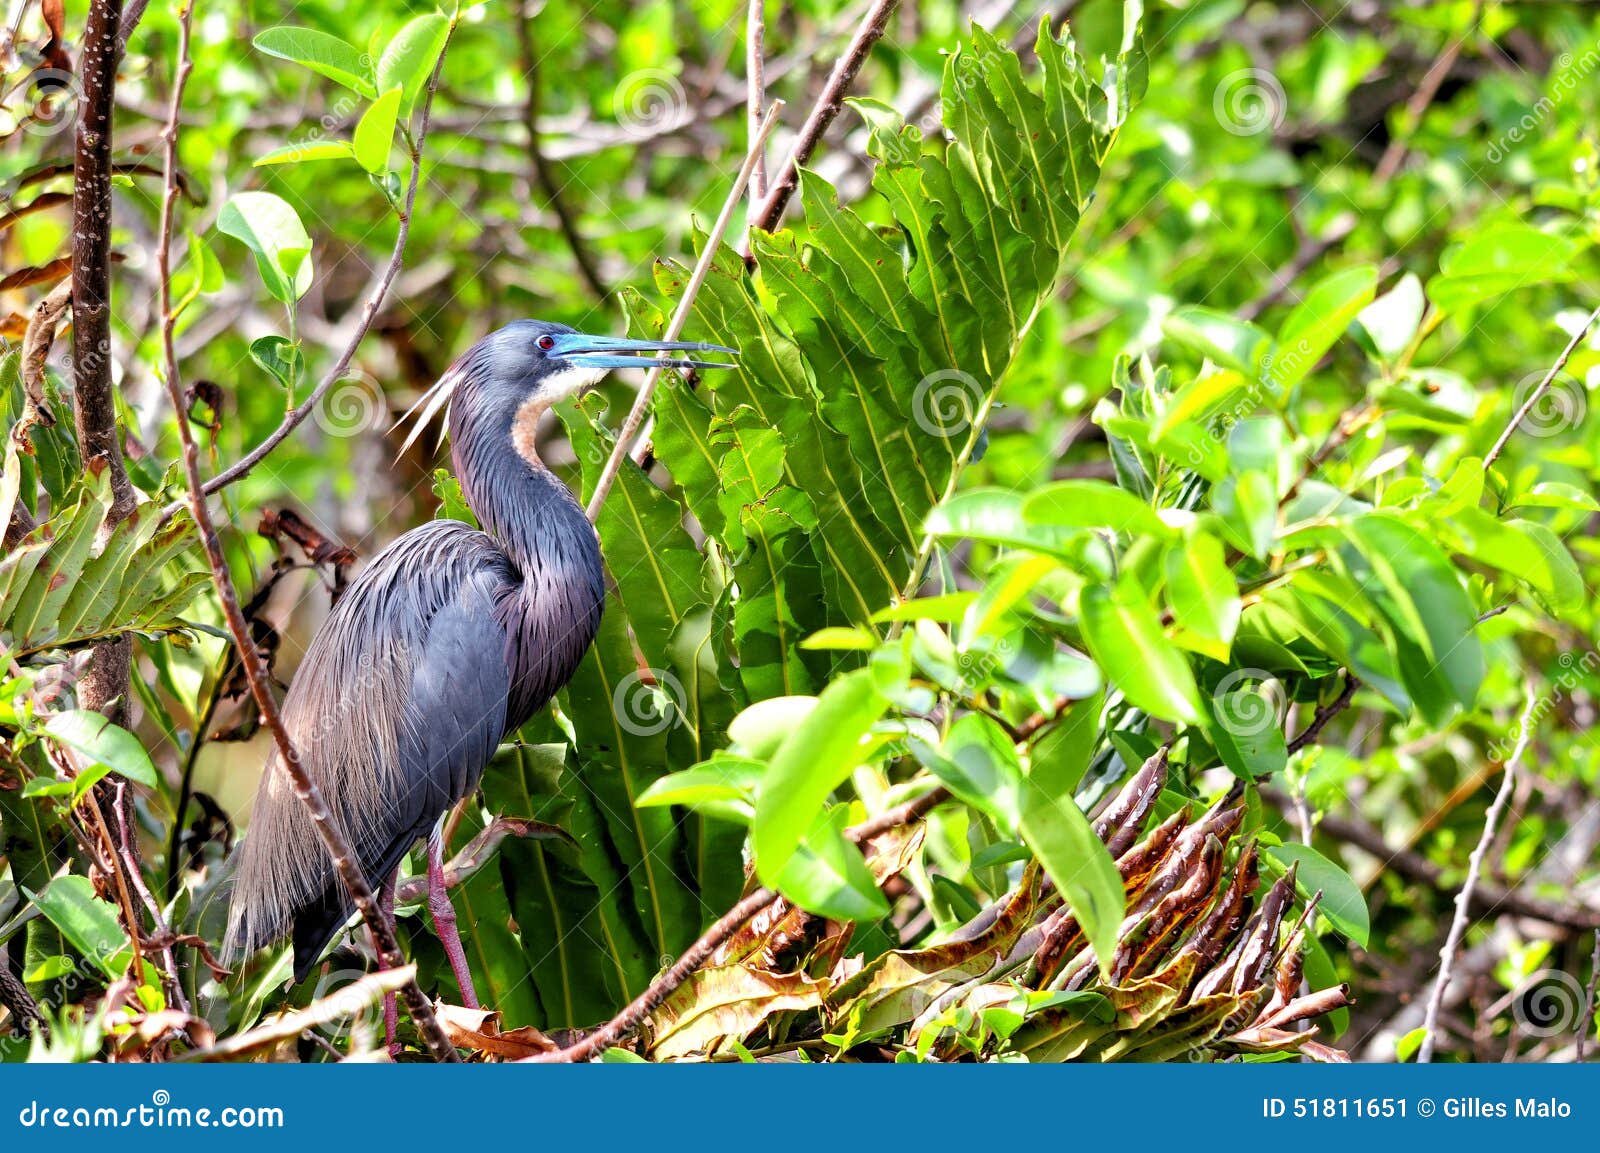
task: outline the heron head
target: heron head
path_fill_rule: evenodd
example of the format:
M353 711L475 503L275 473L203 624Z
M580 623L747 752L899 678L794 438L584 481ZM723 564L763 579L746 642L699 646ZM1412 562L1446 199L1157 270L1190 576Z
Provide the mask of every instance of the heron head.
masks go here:
M444 376L401 420L420 410L417 420L401 451L407 450L425 424L459 393L470 391L476 401L532 419L555 403L598 383L611 369L635 367L708 368L733 367L723 361L696 357L696 353L738 354L734 348L701 342L639 340L582 333L559 323L520 319L484 337L464 353Z

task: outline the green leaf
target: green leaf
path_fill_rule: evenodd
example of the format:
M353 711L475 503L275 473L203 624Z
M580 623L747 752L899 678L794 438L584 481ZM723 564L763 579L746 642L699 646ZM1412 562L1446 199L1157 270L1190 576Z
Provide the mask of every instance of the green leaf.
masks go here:
M1103 481L1081 479L1060 481L1045 485L1027 496L1023 503L1023 516L1029 524L1085 528L1106 528L1131 535L1169 536L1171 531L1154 508L1138 497Z
M1188 663L1167 638L1139 583L1125 579L1113 587L1095 586L1085 589L1080 600L1083 633L1090 653L1110 681L1135 706L1161 719L1198 723L1202 716L1197 687Z
M297 213L287 202L272 193L249 191L237 193L221 210L217 223L220 231L241 241L255 254L258 270L268 290L277 300L293 305L309 288L312 280L311 241Z
M1268 374L1276 390L1288 390L1305 377L1373 299L1377 281L1377 269L1372 266L1361 266L1336 273L1320 281L1291 312L1281 328Z
M755 791L767 767L764 761L719 752L716 756L691 768L660 777L641 793L634 803L639 806L683 806L742 823L748 823L753 816Z
M353 154L358 163L369 173L380 175L388 170L388 162L399 112L400 102L404 94L400 86L386 89L363 114L353 133Z
M1391 515L1373 514L1354 518L1343 530L1359 552L1359 558L1344 549L1339 556L1353 578L1376 603L1397 632L1396 649L1402 676L1422 715L1431 723L1441 723L1458 707L1471 707L1486 670L1481 644L1474 631L1477 613L1448 560L1426 535Z
M1387 361L1394 361L1406 350L1418 331L1426 303L1421 282L1415 274L1408 272L1386 293L1376 298L1358 314L1357 321L1366 332L1380 357Z
M864 737L889 704L873 686L869 669L845 674L828 686L808 715L783 740L772 757L757 794L756 815L752 830L752 848L762 879L770 884L782 875L783 869L830 795L861 761Z
M275 148L258 158L254 163L255 167L291 164L330 159L349 159L355 154L349 142L341 140L316 140L302 143L293 143Z
M888 915L890 908L860 850L843 835L849 811L842 806L826 811L812 811L805 834L777 873L773 887L796 904L814 914L842 921L870 921Z
M157 772L147 752L135 736L98 713L87 710L72 710L53 715L44 727L45 733L54 740L80 754L94 765L99 765L132 781L153 788L158 786Z
M1296 888L1302 897L1308 898L1320 891L1323 895L1318 910L1338 932L1363 948L1367 947L1369 934L1369 915L1361 889L1344 869L1309 847L1301 844L1286 843L1267 848L1266 854L1285 868L1296 864Z
M1475 231L1463 242L1446 251L1441 260L1441 273L1427 284L1429 297L1439 309L1449 312L1533 285L1568 281L1575 276L1570 266L1579 249L1575 241L1520 223L1509 223Z
M433 13L416 17L403 26L386 47L378 62L376 73L376 89L385 93L396 86L402 90L397 110L400 119L409 119L416 100L427 82L444 48L450 33L450 20L441 14Z
M1209 730L1212 741L1226 765L1241 779L1252 780L1273 775L1287 767L1288 750L1283 730L1283 703L1282 690L1262 677L1259 670L1236 670L1223 678L1211 698L1212 723Z
M1015 832L1022 815L1023 770L1013 742L993 720L981 714L968 713L955 722L939 750L914 737L908 743L918 760L946 785L955 796L993 816L1007 832Z
M298 345L282 336L268 335L256 339L249 347L250 358L281 387L287 390L292 389L302 364L302 356Z
M729 723L728 738L750 757L763 760L774 755L783 742L806 720L818 704L818 698L811 696L783 696L756 702L743 710Z
M1564 615L1585 604L1586 590L1580 570L1559 537L1548 528L1535 522L1516 519L1501 521L1479 507L1468 506L1456 510L1448 519L1453 542L1460 551L1480 562L1505 572L1528 585L1553 612Z
M1226 661L1243 610L1237 584L1226 563L1222 543L1208 533L1194 533L1181 543L1171 546L1166 555L1167 597L1178 631L1174 638L1178 644L1219 661Z
M1272 349L1272 337L1256 325L1213 310L1197 307L1185 307L1174 310L1163 322L1162 331L1167 337L1227 368L1235 369L1251 382L1262 378L1265 361Z
M298 63L369 98L376 94L371 79L370 60L347 42L331 34L308 28L289 26L275 26L255 35L253 45L266 54Z
M130 943L111 906L95 896L93 883L88 877L74 874L57 876L40 893L24 892L40 911L81 955L101 968L106 975L113 978L122 975L131 957Z
M1029 775L1024 795L1020 832L1062 894L1090 942L1103 974L1107 972L1117 944L1119 927L1125 914L1126 898L1121 876L1108 850L1068 791L1053 791L1057 773L1046 776Z

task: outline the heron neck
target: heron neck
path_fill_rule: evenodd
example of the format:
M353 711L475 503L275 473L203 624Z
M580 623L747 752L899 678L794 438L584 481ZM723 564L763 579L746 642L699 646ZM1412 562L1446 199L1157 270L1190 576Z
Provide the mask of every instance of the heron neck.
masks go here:
M452 459L466 500L486 533L495 538L525 575L543 570L551 562L550 550L574 540L598 550L593 530L574 496L546 466L535 452L533 430L544 407L530 402L511 412L484 412L470 404L451 408Z

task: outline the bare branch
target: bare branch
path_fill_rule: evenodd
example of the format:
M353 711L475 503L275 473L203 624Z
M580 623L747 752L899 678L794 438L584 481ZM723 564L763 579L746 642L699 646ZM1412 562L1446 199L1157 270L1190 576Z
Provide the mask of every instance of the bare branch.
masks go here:
M799 169L808 162L829 127L842 109L845 96L874 46L885 34L889 20L898 5L898 0L875 0L863 18L846 50L837 62L815 105L801 129L790 153L774 178L765 200L752 217L749 229L770 232L775 229L798 185Z
M100 457L109 470L111 504L101 532L107 532L131 513L136 501L122 456L112 379L111 328L112 125L122 0L91 0L80 58L81 97L75 137L72 263L73 359L76 434L85 466ZM125 635L96 644L81 689L83 706L100 712L126 706L132 646Z
M1597 306L1588 316L1580 328L1573 335L1555 362L1513 417L1484 458L1483 463L1485 470L1496 461L1517 429L1544 396L1571 356L1600 318L1600 306Z
M368 974L315 1001L303 1009L274 1018L245 1033L231 1037L210 1048L185 1056L184 1061L213 1062L239 1059L297 1038L306 1032L350 1017L353 1012L374 1005L391 993L415 986L416 972L412 964Z
M527 83L524 116L527 135L527 152L532 183L539 189L552 212L584 283L598 300L604 301L611 294L595 261L577 227L576 222L558 184L549 158L543 153L538 123L541 100L541 82L538 54L533 39L532 20L519 11L514 17L520 45L522 69Z
M1431 1062L1435 1048L1439 1013L1450 981L1458 947L1466 931L1472 899L1486 854L1495 837L1500 816L1506 807L1515 786L1516 771L1531 740L1534 729L1537 699L1530 681L1514 749L1504 764L1501 785L1485 816L1484 828L1476 846L1470 855L1466 879L1455 899L1456 908L1440 957L1439 971L1428 1001L1423 1027L1425 1032L1417 1057L1418 1064Z
M179 54L170 115L164 133L166 176L157 253L162 321L161 334L166 391L177 420L189 501L238 657L265 726L270 730L286 774L344 884L370 930L384 968L403 971L407 977L399 989L425 1043L438 1061L459 1060L401 953L391 919L381 910L352 850L336 823L318 786L301 762L272 694L269 674L251 635L208 508L199 471L199 452L189 423L185 418L175 341L176 316L173 311L171 283L171 241L176 196L177 141L183 91L192 65L189 55L191 7L185 6L181 12Z
M709 235L689 281L663 336L665 341L675 341L679 338L725 234L735 208L740 203L763 144L774 128L783 105L783 101L774 101L735 179L734 184ZM635 436L644 420L663 370L659 367L650 368L618 435L613 451L597 481L586 511L591 523L596 521Z
M765 0L748 0L746 48L747 103L747 127L750 152L757 153L749 186L751 218L758 212L760 202L766 197L766 178L765 147L756 145L764 115L765 91L764 58Z
M344 377L351 361L374 321L400 269L409 235L422 164L422 151L428 132L433 101L449 43L448 39L430 78L422 105L417 133L410 149L411 170L395 241L388 263L363 304L357 324L335 362L302 403L288 412L275 430L235 464L205 483L203 492L209 496L245 477L280 444L292 434L319 405L329 390ZM163 522L174 514L186 503L180 499L164 507L161 516Z
M526 1059L535 1062L585 1062L612 1046L637 1027L751 918L778 898L771 889L760 888L745 897L719 919L633 1001L608 1022L569 1047ZM860 845L889 830L918 820L950 795L942 786L845 831L847 838Z

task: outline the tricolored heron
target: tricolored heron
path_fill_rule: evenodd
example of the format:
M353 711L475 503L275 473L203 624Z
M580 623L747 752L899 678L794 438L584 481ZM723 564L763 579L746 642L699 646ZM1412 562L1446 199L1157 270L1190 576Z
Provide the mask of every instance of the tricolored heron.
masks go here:
M466 1006L478 1007L443 875L441 824L450 806L472 793L503 736L521 726L569 680L596 634L605 596L597 536L574 497L541 461L534 448L538 419L556 402L598 381L612 368L656 364L682 368L727 367L678 353L736 351L718 345L592 337L558 324L519 320L475 343L418 403L422 412L406 445L439 410L446 409L455 471L482 531L454 520L436 520L406 532L381 552L347 589L312 640L285 699L282 716L304 765L319 785L368 879L391 911L397 867L416 841L427 836L429 906ZM295 981L303 980L354 908L276 754L264 771L238 864L226 943L232 956L243 955L292 934Z

